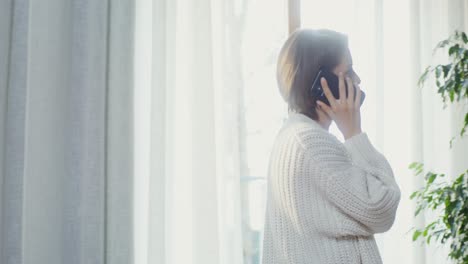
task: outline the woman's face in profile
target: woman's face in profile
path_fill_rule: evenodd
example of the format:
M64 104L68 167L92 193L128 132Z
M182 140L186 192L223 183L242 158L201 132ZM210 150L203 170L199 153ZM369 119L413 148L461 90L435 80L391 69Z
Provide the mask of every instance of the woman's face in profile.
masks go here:
M361 81L359 77L355 71L354 73L353 66L352 57L350 52L349 49L348 49L340 64L339 64L334 68L333 72L337 75L342 71L345 77L347 76L350 77L355 85L359 85Z
M358 88L361 81L360 78L356 72L354 72L352 58L349 49L348 49L340 64L339 64L333 69L333 73L337 75L342 71L345 77L347 76L350 77L353 82L355 87ZM329 127L332 121L332 120L328 115L328 114L318 107L316 108L319 118L319 122L327 131Z

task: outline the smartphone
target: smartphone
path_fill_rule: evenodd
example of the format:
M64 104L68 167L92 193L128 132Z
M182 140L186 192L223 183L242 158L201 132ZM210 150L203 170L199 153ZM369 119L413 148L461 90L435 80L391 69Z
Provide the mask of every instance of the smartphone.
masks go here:
M339 79L337 75L330 71L325 69L321 68L314 79L313 83L310 90L310 95L325 103L330 107L330 104L323 90L321 83L321 77L324 77L327 81L329 87L334 97L337 99L339 98ZM365 93L361 89L361 106L365 98ZM346 96L348 96L348 87L345 81L346 92Z

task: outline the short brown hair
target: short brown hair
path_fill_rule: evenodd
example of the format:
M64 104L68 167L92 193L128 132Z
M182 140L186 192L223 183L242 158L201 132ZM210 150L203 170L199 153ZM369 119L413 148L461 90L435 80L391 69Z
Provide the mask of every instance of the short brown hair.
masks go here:
M293 32L283 45L278 58L277 67L277 79L280 92L283 98L288 104L288 111L304 113L314 120L318 120L318 116L315 109L316 105L316 99L309 96L308 92L316 75L322 66L331 70L337 66L341 61L348 49L348 39L346 35L332 30L324 29L315 30L309 29L301 29Z

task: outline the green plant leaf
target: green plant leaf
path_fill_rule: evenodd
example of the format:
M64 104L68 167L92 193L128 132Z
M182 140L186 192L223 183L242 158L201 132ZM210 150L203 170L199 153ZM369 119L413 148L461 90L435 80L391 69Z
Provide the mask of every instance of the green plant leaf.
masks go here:
M440 78L442 71L442 67L443 66L439 65L435 67L435 74L436 78Z
M432 184L435 179L436 179L437 175L438 174L432 173L431 173L428 178L428 184Z
M414 175L416 176L422 173L424 169L424 165L422 163L416 162L414 162L409 165L409 169L412 169L414 171Z
M452 65L450 64L446 64L448 65L444 65L442 66L443 76L445 78L447 77Z
M418 81L418 85L422 88L424 86L422 86L423 84L426 80L428 75L431 71L431 67L429 65L423 72Z
M418 162L414 162L410 163L411 164L407 167L410 169L413 169L417 166L419 166L417 165L421 163Z
M468 38L465 32L461 32L462 41L465 43L468 43Z
M427 236L426 242L429 246L432 236L432 235L428 235L430 236Z
M421 231L417 230L415 230L413 234L412 240L415 241L419 238L418 237L423 233Z
M454 44L456 45L450 47L448 51L449 56L453 56L451 55L456 54L459 52L460 46L458 44Z
M425 208L422 207L421 207L417 208L417 210L415 212L415 216L416 216Z

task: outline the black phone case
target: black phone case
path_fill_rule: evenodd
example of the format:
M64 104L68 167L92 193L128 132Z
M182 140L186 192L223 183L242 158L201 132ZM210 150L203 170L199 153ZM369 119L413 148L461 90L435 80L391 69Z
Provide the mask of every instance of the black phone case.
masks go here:
M310 90L310 95L325 103L330 107L330 104L323 90L320 79L323 77L327 80L328 85L334 97L337 99L339 98L339 81L338 76L331 72L327 70L321 69L317 74L314 80ZM365 98L365 93L361 89L361 106ZM345 81L346 90L346 96L348 96L348 87Z

